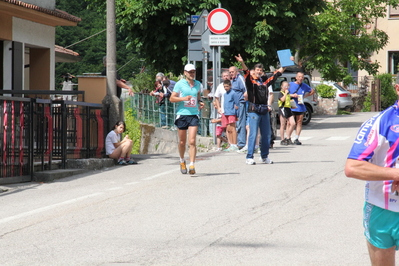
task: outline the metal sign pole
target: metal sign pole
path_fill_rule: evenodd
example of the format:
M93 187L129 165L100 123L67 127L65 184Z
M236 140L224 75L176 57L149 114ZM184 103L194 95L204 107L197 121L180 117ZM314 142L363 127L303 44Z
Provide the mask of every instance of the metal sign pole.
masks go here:
M220 83L220 71L221 67L220 52L220 47L212 46L211 49L212 49L213 67L213 86L215 92L217 87ZM216 124L212 124L213 128L213 132L214 132L213 136L213 140L215 144L217 143L216 130ZM216 111L214 106L212 104L213 112L213 116L210 118L216 118Z

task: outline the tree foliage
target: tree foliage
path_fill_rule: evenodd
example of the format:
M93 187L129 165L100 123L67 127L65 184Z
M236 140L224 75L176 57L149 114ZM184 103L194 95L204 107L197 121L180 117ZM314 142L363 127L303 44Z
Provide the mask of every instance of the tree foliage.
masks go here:
M351 78L348 72L349 66L353 71L364 69L371 74L375 74L379 66L379 62L370 62L368 58L387 44L388 38L386 33L377 29L367 29L377 18L386 16L386 5L397 6L399 0L337 0L333 1L317 0L273 0L269 1L257 0L219 0L115 0L117 22L120 26L120 30L127 35L126 43L130 50L137 50L145 60L145 64L159 71L171 71L177 74L182 72L182 65L186 63L187 45L187 16L201 13L203 9L211 10L218 7L219 3L232 14L233 22L232 26L228 33L230 37L230 46L224 47L222 51L222 67L227 67L235 63L234 55L240 53L249 66L260 61L267 66L277 64L276 50L289 49L296 54L296 60L307 72L317 68L321 73L324 79L330 80L350 82ZM94 8L104 17L106 9L106 0L85 0L90 7Z
M372 0L341 0L337 1L326 1L326 8L319 14L315 15L315 30L308 33L308 38L303 40L298 48L299 55L306 69L310 70L318 68L324 79L339 81L343 80L349 83L353 80L348 73L348 67L356 71L364 69L372 75L376 74L380 63L368 61L370 56L384 47L388 41L388 37L385 32L376 28L372 25L377 18L385 17L386 13L386 5L397 5L397 0L390 1Z
M240 53L248 63L262 62L273 65L277 62L276 51L280 49L295 48L297 44L304 36L304 31L314 28L314 19L312 15L321 10L324 5L324 0L274 0L270 1L256 0L225 0L219 1L211 0L116 0L116 11L117 21L128 34L130 47L137 49L145 56L147 64L151 64L156 70L169 70L175 73L182 73L182 66L185 62L187 51L187 16L201 13L203 9L211 10L218 7L218 3L230 12L234 21L229 32L231 45L223 49L224 66L227 67L235 61L234 55ZM91 6L97 8L99 12L106 12L105 0L90 0Z
M65 47L76 44L68 48L78 52L82 59L79 63L56 63L56 88L61 88L60 84L62 81L61 75L68 73L76 76L85 73L97 73L102 71L104 67L101 59L106 55L106 31L101 32L106 28L106 19L103 14L99 15L96 11L87 8L88 3L76 0L56 0L56 7L73 15L83 19L78 25L73 27L65 26L60 26L56 27L56 44ZM121 77L127 80L132 78L132 73L139 73L142 66L139 55L134 50L126 48L127 44L126 39L127 37L120 29L117 33L117 69L124 67L117 72ZM84 41L81 41L93 35L95 36ZM94 35L100 32L102 33Z

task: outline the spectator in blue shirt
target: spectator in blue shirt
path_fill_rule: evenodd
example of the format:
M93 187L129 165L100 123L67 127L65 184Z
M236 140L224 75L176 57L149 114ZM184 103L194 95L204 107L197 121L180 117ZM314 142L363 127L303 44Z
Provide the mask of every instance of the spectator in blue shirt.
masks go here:
M238 111L237 134L237 144L240 149L246 145L246 121L247 115L245 102L244 98L244 94L246 91L245 81L243 76L239 74L237 67L233 66L229 68L229 70L232 86L232 90L233 90L238 94L240 102Z
M224 112L222 116L222 127L226 127L226 130L231 137L231 141L230 146L226 151L238 151L237 142L237 132L236 130L237 112L239 110L240 100L240 95L233 90L232 89L231 80L223 80L223 86L226 91L224 95Z

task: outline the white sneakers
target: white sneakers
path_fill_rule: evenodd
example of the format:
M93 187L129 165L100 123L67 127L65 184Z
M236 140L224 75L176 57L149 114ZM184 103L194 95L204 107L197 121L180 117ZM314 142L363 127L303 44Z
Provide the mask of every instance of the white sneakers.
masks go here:
M239 153L247 153L248 149L246 145L244 147L237 151Z
M246 164L251 165L255 165L256 163L254 160L254 159L249 158L251 159L246 159Z
M273 161L271 159L267 158L259 158L259 161L265 164L273 164ZM249 158L251 159L246 159L246 164L250 165L254 165L257 163L253 160L255 159Z
M264 159L260 157L260 159L259 159L262 163L267 164L273 164L273 161L272 160L268 158L264 158Z

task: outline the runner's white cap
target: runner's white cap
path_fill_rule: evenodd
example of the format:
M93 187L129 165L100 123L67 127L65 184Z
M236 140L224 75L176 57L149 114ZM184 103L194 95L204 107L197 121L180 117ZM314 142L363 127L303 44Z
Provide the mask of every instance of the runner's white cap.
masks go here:
M192 64L186 64L184 68L185 69L183 70L188 72L192 70L195 70L195 66Z

